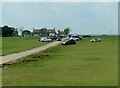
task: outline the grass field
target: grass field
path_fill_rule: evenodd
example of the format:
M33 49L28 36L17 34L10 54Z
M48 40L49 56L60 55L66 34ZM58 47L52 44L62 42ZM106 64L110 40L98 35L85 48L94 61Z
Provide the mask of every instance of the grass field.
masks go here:
M102 42L96 43L92 43L88 41L92 38L86 38L80 41L78 41L76 45L66 46L59 45L53 48L51 48L40 53L38 53L25 57L20 60L17 60L15 64L10 65L3 68L3 86L117 86L118 84L118 42L117 37L102 37Z
M37 47L47 44L49 43L43 42L39 42L38 39L40 37L3 37L2 40L2 55L6 55L12 53L20 52L23 51Z
M2 37L0 37L0 55L2 55Z

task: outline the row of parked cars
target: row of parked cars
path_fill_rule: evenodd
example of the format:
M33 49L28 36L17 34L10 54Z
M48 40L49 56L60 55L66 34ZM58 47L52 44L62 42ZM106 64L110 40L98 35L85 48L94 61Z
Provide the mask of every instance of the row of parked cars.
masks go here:
M76 44L76 41L82 40L82 37L77 35L73 35L75 36L69 36L69 39L63 42L62 41L62 45L72 45ZM39 41L44 42L50 42L54 40L61 41L63 39L59 36L55 38L44 37L40 38L39 37ZM99 38L94 38L96 39L91 39L90 42L101 42L101 39Z
M39 41L44 42L50 42L56 39L57 41L61 41L63 39L61 37L53 38L45 37L41 37L43 38L39 38Z
M65 41L65 42L62 43L62 45L73 45L77 43L75 42L79 40L77 39L71 38L70 39ZM101 39L99 38L94 38L96 39L91 39L90 42L101 42ZM78 39L80 40L82 39Z

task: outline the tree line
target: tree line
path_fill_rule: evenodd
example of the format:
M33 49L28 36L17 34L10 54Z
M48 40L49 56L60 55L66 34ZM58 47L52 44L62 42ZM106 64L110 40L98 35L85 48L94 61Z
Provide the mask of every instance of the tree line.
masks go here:
M12 27L4 26L5 27L0 27L0 33L1 31L0 36L5 37L7 37L18 36L18 32L17 29L16 29Z
M5 37L19 36L18 33L18 29L16 29L12 27L5 26L0 28L0 32L3 32L1 33L0 34L0 36ZM20 33L21 31L21 36L33 36L34 35L31 31L27 30L19 29ZM71 30L70 29L69 27L65 28L62 32L61 30L56 31L58 32L58 35L65 34L65 35L69 34Z

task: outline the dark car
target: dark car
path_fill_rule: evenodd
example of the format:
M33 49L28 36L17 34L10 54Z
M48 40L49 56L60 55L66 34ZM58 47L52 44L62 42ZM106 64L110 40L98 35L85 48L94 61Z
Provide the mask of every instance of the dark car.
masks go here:
M55 40L60 41L63 39L60 37L59 37Z
M53 40L58 38L57 35L55 35L51 37Z
M76 41L74 40L66 40L66 41L61 44L64 45L71 45L76 44Z

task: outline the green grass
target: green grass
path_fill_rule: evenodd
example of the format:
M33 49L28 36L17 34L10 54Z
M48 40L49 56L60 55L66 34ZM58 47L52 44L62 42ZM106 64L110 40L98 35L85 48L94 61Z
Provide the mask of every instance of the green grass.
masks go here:
M7 55L8 54L15 53L27 50L37 47L39 47L43 45L47 44L49 43L43 42L39 42L38 39L40 37L2 37L2 55Z
M48 49L40 53L38 53L25 57L21 60L17 60L15 64L10 65L3 68L3 86L117 86L118 84L118 44L117 37L102 37L102 42L98 43L92 43L88 41L92 38L86 38L80 41L78 41L76 45L65 46L59 45L53 48ZM31 60L35 60L37 61L28 62L26 62Z
M2 37L0 37L0 55L2 55Z

